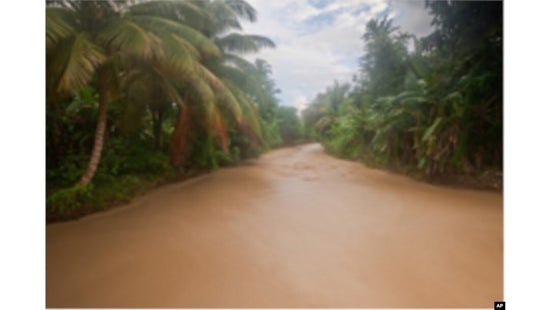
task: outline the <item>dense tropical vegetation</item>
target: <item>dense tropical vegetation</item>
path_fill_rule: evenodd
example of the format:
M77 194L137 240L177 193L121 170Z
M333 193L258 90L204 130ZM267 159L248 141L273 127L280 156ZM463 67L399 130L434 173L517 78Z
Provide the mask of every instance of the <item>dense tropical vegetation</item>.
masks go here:
M46 103L47 215L50 220L71 218L128 198L135 192L165 181L193 175L199 172L253 157L273 147L293 143L295 138L280 130L280 122L287 122L285 113L279 114L278 91L271 77L271 66L260 58L253 63L243 58L243 54L276 47L268 37L241 33L241 20L256 21L256 10L243 0L205 0L201 1L48 1L46 9Z
M481 177L489 172L501 181L503 148L502 143L502 55L503 51L502 22L502 2L426 1L426 7L433 19L434 32L422 39L395 28L388 18L370 20L366 25L366 31L364 35L365 53L361 59L360 72L354 78L354 85L336 83L318 95L303 113L307 133L322 142L328 152L341 157L360 160L372 166L381 167L439 180L459 176Z
M161 183L184 178L225 165L235 164L278 146L293 145L312 138L320 141L329 153L345 158L362 161L369 165L439 180L465 176L477 178L489 174L501 181L502 157L502 2L426 1L426 8L432 16L433 32L422 39L401 31L387 18L369 20L363 37L365 53L360 60L360 69L351 84L336 82L315 98L299 117L296 108L279 105L278 90L272 78L272 67L263 59L249 60L243 55L276 46L268 37L242 33L241 21L255 22L256 10L243 0L153 1L81 1L51 0L46 5L46 112L47 216L49 220L69 219L126 200L136 193Z

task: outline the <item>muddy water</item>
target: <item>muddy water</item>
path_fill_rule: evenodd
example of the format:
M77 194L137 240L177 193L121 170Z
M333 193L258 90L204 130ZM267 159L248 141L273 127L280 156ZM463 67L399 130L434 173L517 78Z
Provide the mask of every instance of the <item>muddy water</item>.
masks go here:
M366 168L360 164L335 159L324 154L319 144L276 150L247 165L221 170L190 181L162 188L123 207L75 221L47 226L46 307L403 307L492 307L493 301L502 300L503 276L502 195L498 193L449 189L416 182L404 177Z

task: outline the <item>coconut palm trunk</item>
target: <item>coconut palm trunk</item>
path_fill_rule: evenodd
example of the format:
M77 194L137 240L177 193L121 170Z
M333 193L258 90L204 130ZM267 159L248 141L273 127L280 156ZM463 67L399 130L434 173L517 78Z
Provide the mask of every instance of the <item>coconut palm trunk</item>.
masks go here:
M166 102L162 99L160 94L152 100L156 100L150 108L151 113L152 117L153 127L153 133L155 140L155 148L162 151L164 142L162 129L162 125L164 121L165 111L166 107L165 106Z
M99 102L97 123L92 153L86 170L79 182L79 184L88 185L95 174L99 163L104 142L107 119L107 82L104 68L100 68L98 71L98 82Z
M153 131L155 139L155 149L158 150L162 150L163 144L162 126L163 116L162 110L157 110L156 113L153 113Z
M185 149L187 142L187 135L189 130L190 124L190 118L189 111L187 107L189 96L188 94L184 100L185 105L179 105L179 112L176 121L175 127L171 137L170 150L170 154L171 164L176 167L181 166L182 162L182 155Z

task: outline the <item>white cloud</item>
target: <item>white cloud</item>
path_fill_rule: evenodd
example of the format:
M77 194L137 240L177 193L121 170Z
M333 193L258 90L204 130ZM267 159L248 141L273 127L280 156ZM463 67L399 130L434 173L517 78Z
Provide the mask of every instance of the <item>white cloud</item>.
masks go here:
M308 102L307 98L303 95L299 95L293 99L292 106L296 107L297 108L299 115L306 107Z
M282 91L282 104L294 106L300 110L318 93L337 80L348 83L358 68L358 59L364 52L361 37L365 29L365 25L371 18L380 17L385 13L395 16L395 24L401 26L401 30L423 35L427 34L430 29L429 23L430 19L423 7L423 2L414 1L360 0L334 0L323 6L315 6L311 1L301 0L281 0L275 1L247 0L258 12L258 22L242 24L245 32L265 35L275 41L278 47L274 50L262 50L259 54L247 55L247 59L263 58L272 65L274 78L278 86Z
M394 16L389 16L395 18L395 24L400 26L401 30L407 32L414 34L420 37L428 35L432 31L431 20L432 19L425 7L425 2L420 0L403 0L399 1L395 1L391 2L393 9Z

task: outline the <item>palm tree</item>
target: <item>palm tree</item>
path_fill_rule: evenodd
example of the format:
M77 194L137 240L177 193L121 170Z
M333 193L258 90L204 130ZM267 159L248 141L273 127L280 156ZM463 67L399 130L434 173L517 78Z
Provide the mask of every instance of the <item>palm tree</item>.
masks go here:
M184 73L188 81L203 73L198 67L200 58L221 56L219 50L215 44L198 31L184 24L175 22L169 19L145 14L138 9L152 3L129 4L124 1L56 1L50 3L46 10L47 98L57 98L70 95L91 82L95 82L98 88L99 100L97 124L92 152L87 168L79 182L84 185L88 185L96 171L101 156L107 119L107 107L108 97L114 98L122 71L131 69L136 63L152 62ZM190 2L183 2L178 5L185 11L189 19L200 18L202 13L194 8ZM180 101L173 91L174 100Z
M257 144L263 135L257 108L259 101L253 102L253 98L258 99L266 90L262 89L261 81L258 77L260 73L257 66L241 57L242 54L258 52L261 48L275 48L275 43L267 37L250 34L243 34L233 31L242 29L239 21L239 17L253 23L256 19L256 12L247 2L240 0L234 0L224 1L216 0L209 3L208 11L219 15L221 11L226 18L218 18L212 27L204 31L216 44L224 57L205 64L213 73L220 77L223 82L231 91L240 105L243 112L244 121L238 125L243 133L251 140L253 144Z
M199 1L187 2L185 6L178 2L161 1L144 3L130 8L132 12L168 19L176 23L182 23L199 30L207 37L213 41L221 52L222 57L202 59L201 64L197 65L197 74L190 80L184 81L180 85L184 85L180 94L183 99L178 102L179 110L174 131L172 135L170 149L171 161L174 166L179 166L181 162L181 155L188 147L188 136L191 129L191 119L204 119L202 123L210 134L214 136L219 145L223 150L227 150L229 142L227 132L228 121L232 120L250 139L254 140L262 136L257 111L248 94L243 90L243 86L253 84L254 80L250 74L255 66L234 53L255 52L264 47L275 47L274 43L267 38L255 35L245 35L237 33L221 34L240 29L239 17L252 22L256 20L256 11L247 2L239 0L212 1ZM196 18L187 18L185 13L191 10L201 14Z

